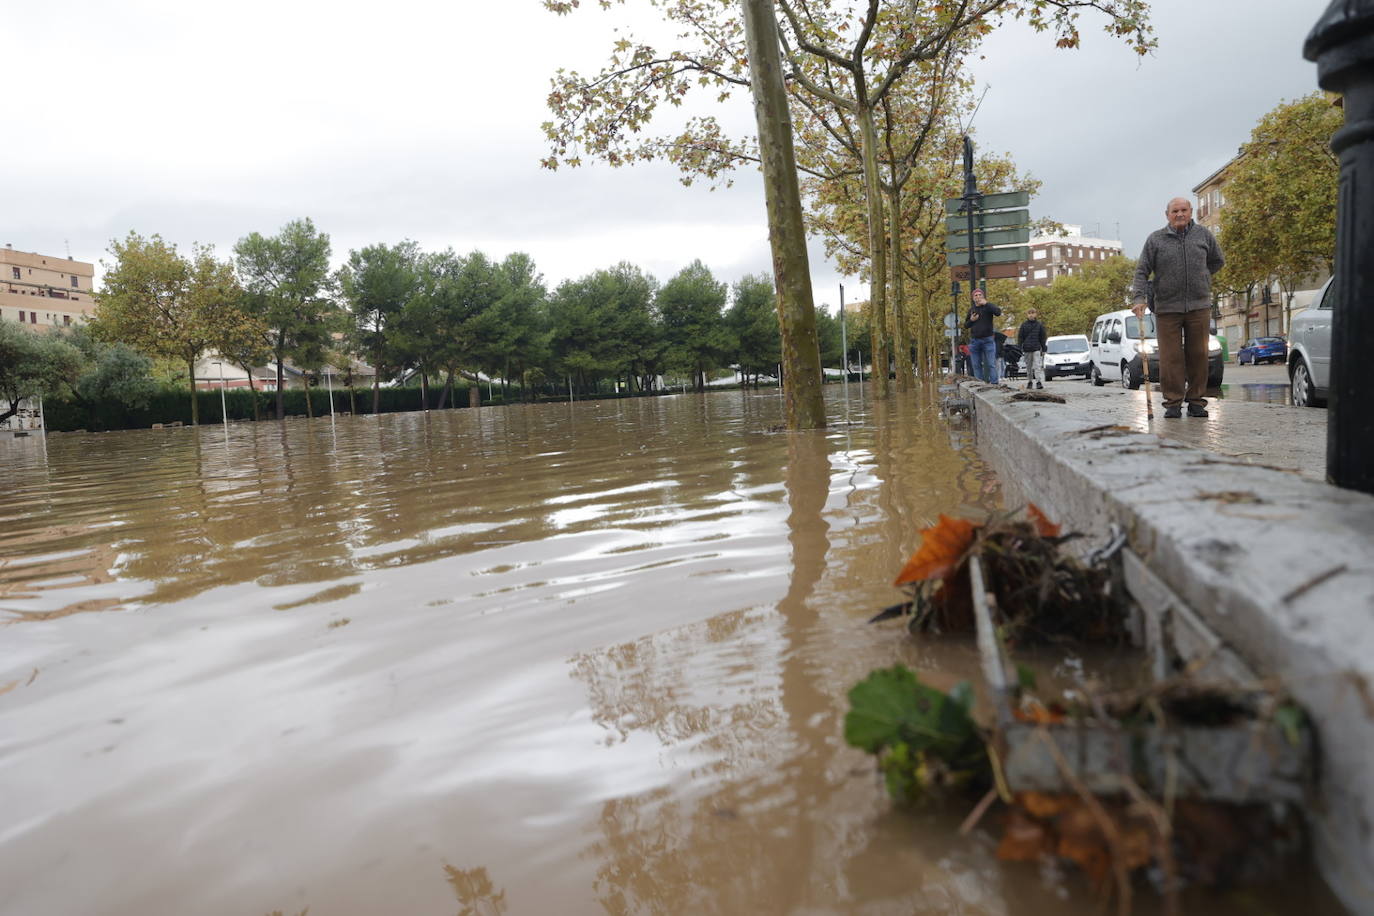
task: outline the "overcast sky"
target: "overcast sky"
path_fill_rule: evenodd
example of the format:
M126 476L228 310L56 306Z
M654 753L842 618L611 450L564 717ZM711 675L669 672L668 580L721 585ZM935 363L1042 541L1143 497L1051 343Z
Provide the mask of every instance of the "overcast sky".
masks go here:
M222 256L248 231L275 232L286 220L309 215L332 239L336 264L354 247L411 238L430 250L530 252L550 286L626 259L664 280L698 257L727 283L770 267L761 185L754 172L740 172L732 189L685 188L668 166L541 170L548 79L558 65L590 71L604 61L612 29L628 12L585 9L562 19L544 11L538 0L390 0L386 3L243 0L234 4L157 0L66 0L60 3L10 3L0 19L6 134L0 141L0 244L99 263L112 239L134 230L188 246L194 241L216 244ZM1014 25L991 37L975 72L988 91L975 123L981 147L1007 153L1044 184L1031 212L1122 240L1133 256L1149 230L1163 224L1163 207L1226 162L1266 110L1316 89L1314 66L1302 61L1299 47L1327 0L1154 0L1159 52L1140 60L1086 15L1082 49L1055 50L1052 38ZM857 278L841 278L812 245L816 302L836 305L840 281L850 302L867 295ZM722 116L733 124L751 124L752 113L744 100Z

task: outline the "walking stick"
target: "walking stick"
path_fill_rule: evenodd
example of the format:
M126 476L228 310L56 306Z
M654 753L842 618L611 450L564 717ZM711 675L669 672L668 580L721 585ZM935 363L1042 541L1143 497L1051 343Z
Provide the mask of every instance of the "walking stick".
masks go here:
M1144 323L1142 315L1137 316L1143 374L1143 382L1147 412L1147 420L1153 420L1154 416L1150 386L1148 352L1145 345Z

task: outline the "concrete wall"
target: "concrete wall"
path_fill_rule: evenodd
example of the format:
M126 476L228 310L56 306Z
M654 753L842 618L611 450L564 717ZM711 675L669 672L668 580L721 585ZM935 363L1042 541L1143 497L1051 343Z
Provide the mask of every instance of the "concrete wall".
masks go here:
M1328 881L1354 913L1374 913L1374 498L1123 428L1103 428L1102 420L1068 405L1010 401L1011 391L966 383L973 400L978 448L1000 474L1009 506L1032 499L1054 520L1090 535L1094 545L1104 540L1112 523L1123 526L1135 551L1259 676L1279 681L1312 715L1322 747L1320 794L1309 807L1316 860ZM1207 423L1196 419L1158 420L1154 423Z

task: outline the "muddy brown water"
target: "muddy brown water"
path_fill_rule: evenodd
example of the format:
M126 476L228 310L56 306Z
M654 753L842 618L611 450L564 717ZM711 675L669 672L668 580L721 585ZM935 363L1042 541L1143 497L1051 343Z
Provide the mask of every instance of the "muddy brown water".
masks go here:
M867 626L864 619L901 596L888 584L936 515L996 508L1001 494L965 432L940 420L930 391L876 403L832 388L828 431L786 434L776 393L735 393L105 434L0 444L0 912L8 914L518 913L1095 913L1099 902L1076 873L995 861L995 819L966 839L955 832L965 810L899 811L890 806L870 759L842 741L846 689L874 668L904 661L942 687L975 674L974 648L966 640L911 642L899 625ZM1270 888L1196 898L1210 912L1327 912L1330 898L1306 869Z

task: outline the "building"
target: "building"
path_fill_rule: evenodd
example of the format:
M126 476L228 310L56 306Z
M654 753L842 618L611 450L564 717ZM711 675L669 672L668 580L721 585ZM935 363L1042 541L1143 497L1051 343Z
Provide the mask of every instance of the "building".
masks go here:
M1121 241L1084 236L1080 226L1064 224L1065 235L1035 235L1029 243L1031 261L1023 266L1018 283L1019 287L1049 286L1057 277L1081 272L1084 265L1098 262L1124 254Z
M95 303L93 292L94 265L63 257L14 250L10 243L0 250L0 320L15 321L34 329L72 326L87 321L94 313Z
M1217 334L1226 338L1230 353L1235 354L1248 340L1263 336L1285 336L1291 316L1311 304L1326 278L1325 273L1311 277L1304 285L1309 288L1296 291L1285 309L1283 291L1275 279L1265 284L1255 284L1247 291L1215 290L1214 318ZM1225 187L1230 177L1230 171L1240 158L1238 154L1192 189L1195 196L1194 217L1197 222L1211 230L1226 251L1221 227L1221 213L1226 205Z

